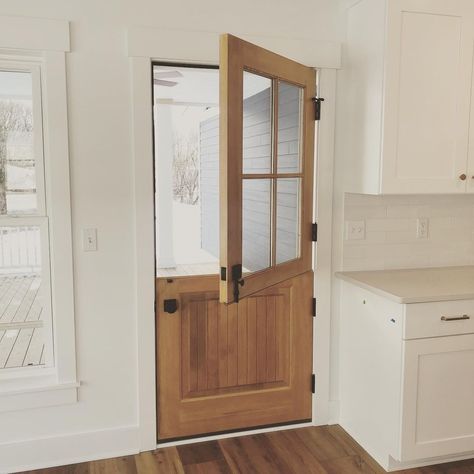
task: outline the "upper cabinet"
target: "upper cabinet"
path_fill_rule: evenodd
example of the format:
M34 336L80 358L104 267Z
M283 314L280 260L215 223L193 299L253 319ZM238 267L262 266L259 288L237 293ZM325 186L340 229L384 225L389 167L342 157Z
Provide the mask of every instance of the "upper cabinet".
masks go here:
M474 38L474 3L469 0L361 0L347 9L347 38L340 81L341 116L339 134L344 160L345 182L344 190L348 192L378 194L454 193L474 192L474 112L471 108Z

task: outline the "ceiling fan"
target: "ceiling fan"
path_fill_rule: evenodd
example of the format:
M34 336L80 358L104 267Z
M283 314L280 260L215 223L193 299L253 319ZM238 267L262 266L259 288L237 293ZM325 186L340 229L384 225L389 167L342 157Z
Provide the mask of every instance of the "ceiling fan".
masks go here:
M153 84L158 85L169 87L175 87L179 82L167 80L164 79L178 78L183 77L182 73L176 70L172 71L158 71L154 73Z

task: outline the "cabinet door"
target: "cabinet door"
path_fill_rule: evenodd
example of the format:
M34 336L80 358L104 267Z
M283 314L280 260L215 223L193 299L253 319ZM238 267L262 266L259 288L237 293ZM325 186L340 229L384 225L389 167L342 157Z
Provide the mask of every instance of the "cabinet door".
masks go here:
M473 48L471 18L469 2L461 0L398 0L388 3L387 45L383 136L382 193L450 193L465 192L468 172L467 163Z
M443 337L412 340L404 342L405 350L403 385L401 453L400 460L405 461L474 451L474 334Z

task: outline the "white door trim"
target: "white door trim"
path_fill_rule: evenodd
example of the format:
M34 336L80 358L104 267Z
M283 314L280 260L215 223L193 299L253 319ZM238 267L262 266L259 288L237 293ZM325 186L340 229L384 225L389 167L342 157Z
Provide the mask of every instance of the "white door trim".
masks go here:
M136 258L135 276L138 388L138 418L140 437L140 451L156 449L155 321L154 308L155 295L154 280L154 236L153 133L151 84L152 60L162 59L207 64L218 64L218 50L212 41L201 41L203 33L187 33L193 37L193 41L187 44L190 48L185 55L183 47L178 51L171 41L159 42L161 50L156 56L146 55L155 52L149 44L143 44L143 53L139 54L140 42L129 30L130 73L131 78L132 142L133 163L135 244ZM331 262L333 172L336 80L336 68L340 62L340 56L336 55L331 68L318 68L319 95L325 98L317 141L318 162L316 173L315 213L318 220L318 249L314 256L317 305L318 309L314 327L313 352L316 377L316 394L313 398L313 425L327 424L329 420L329 353L332 267ZM154 36L149 32L141 35L142 40L154 41ZM281 51L286 40L278 39L275 50ZM274 431L282 428L268 428L257 432ZM267 39L266 47L272 49L271 39ZM171 49L171 53L165 55L167 44ZM190 46L200 44L199 49ZM243 431L232 436L248 433ZM208 438L217 439L226 435ZM309 65L318 66L311 61ZM288 44L293 44L292 40L288 40ZM172 56L176 52L181 55Z

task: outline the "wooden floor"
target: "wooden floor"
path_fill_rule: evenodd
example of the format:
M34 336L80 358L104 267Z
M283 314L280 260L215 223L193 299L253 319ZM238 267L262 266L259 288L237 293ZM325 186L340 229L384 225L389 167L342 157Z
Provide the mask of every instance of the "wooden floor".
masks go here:
M11 274L13 275L0 276L0 369L27 366L44 364L44 343L42 321L42 306L39 295L41 279L38 275Z
M363 449L338 426L306 428L233 438L162 449L137 455L41 470L32 472L44 474L85 474L89 473L98 474L149 474L153 473L162 474L273 474L355 474L359 473L376 474L385 472L367 455ZM470 460L436 466L399 471L408 474L474 474L474 460Z

